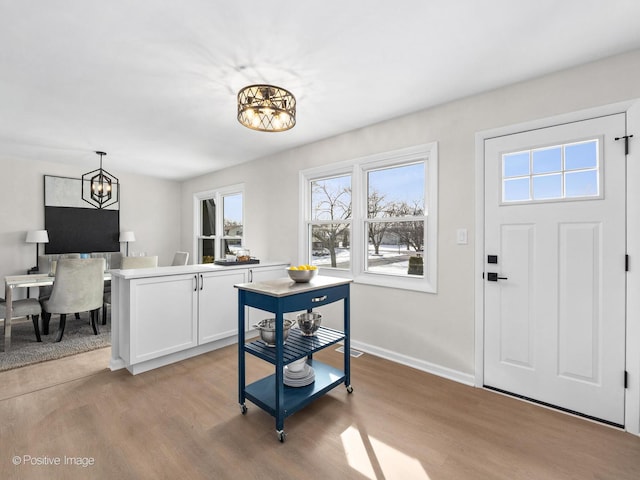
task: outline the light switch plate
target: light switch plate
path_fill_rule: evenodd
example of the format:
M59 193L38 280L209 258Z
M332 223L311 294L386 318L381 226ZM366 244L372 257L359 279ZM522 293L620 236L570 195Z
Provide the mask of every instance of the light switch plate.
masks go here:
M460 245L464 245L468 244L468 232L466 228L461 228L457 230L457 236L456 234L457 244Z

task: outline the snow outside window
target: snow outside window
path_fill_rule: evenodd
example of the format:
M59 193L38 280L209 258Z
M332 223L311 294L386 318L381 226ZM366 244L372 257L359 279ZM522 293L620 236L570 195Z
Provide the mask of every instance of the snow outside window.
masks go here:
M323 274L352 277L357 282L431 292L436 292L437 144L433 143L301 172L300 194L304 200L300 233L301 255L300 262L318 266Z

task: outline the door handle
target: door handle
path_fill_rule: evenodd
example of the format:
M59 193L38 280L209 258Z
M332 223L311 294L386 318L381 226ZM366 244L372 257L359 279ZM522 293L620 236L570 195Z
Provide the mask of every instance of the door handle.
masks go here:
M204 275L200 274L200 289L202 292L204 284L203 281L203 276Z
M194 274L195 284L194 292L198 290L198 277L199 276L195 275Z
M487 280L492 282L496 282L499 280L506 280L509 278L507 277L502 277L498 276L498 273L494 272L488 272L487 275Z

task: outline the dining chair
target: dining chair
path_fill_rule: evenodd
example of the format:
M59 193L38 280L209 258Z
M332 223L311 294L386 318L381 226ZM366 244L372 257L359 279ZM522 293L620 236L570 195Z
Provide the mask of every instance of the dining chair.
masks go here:
M50 274L52 271L52 263L56 257L53 257L49 255L38 255L38 273L43 274ZM38 289L38 299L40 302L44 300L49 298L52 290L52 286L39 286Z
M122 259L121 269L152 268L157 267L158 263L158 256L129 257L125 256ZM111 305L111 289L104 291L103 297L102 314L102 324L106 326L107 318L107 305Z
M109 258L109 269L113 270L117 269L121 269L123 256L121 252L111 252Z
M42 342L41 338L39 324L39 318L41 314L41 306L39 301L33 298L26 299L12 300L12 318L31 317L36 337L37 342ZM0 320L6 320L6 307L4 298L0 298Z
M69 254L53 255L40 255L38 263L39 268L38 273L45 274L54 275L56 270L57 260L64 258L81 258L80 254L70 253ZM52 291L52 285L38 287L38 300L41 305L43 301L49 299ZM80 318L79 312L75 312L75 318L78 319Z
M187 252L177 251L174 255L174 257L172 262L172 266L182 266L187 265L187 264L189 257L189 252Z
M103 301L102 314L102 325L107 325L107 304L110 304L111 292L111 280L104 281L104 292L103 296L105 301ZM122 260L123 256L121 252L112 252L108 254L109 258L108 262L107 269L113 270L121 269L122 265ZM110 300L107 302L106 300Z
M79 312L90 311L91 325L95 336L99 333L97 317L99 309L103 304L104 276L105 264L104 258L87 259L60 259L57 264L55 279L50 298L42 301L43 333L48 334L51 314L60 314L59 327L56 342L60 342L63 336L66 323L66 315Z

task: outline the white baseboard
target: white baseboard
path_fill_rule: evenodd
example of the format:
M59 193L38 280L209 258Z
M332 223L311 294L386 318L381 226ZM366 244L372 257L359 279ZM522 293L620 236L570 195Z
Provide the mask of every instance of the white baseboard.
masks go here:
M125 361L120 358L115 359L111 357L109 367L111 371L115 371L121 369L126 368L126 365Z
M432 374L470 386L475 386L475 379L474 375L462 372L408 356L382 348L351 340L350 344L352 348L401 364Z
M158 368L218 349L233 344L237 344L237 337L236 335L180 351L165 355L152 359L130 365L121 359L111 359L110 368L112 371L125 368L134 375Z

